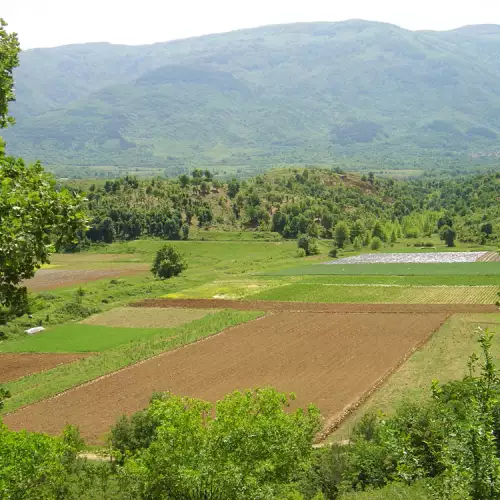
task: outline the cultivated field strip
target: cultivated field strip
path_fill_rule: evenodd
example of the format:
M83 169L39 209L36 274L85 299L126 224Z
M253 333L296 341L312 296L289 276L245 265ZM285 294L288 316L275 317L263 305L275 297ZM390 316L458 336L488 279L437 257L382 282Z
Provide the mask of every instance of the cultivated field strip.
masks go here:
M411 253L384 253L364 254L342 258L324 263L323 264L329 265L358 264L379 263L383 264L394 263L405 263L409 264L432 263L471 263L480 260L488 253L484 251L479 252L433 252Z
M22 377L35 373L51 369L59 365L78 360L91 354L61 354L27 353L0 353L0 383L3 383L16 380Z
M500 262L500 252L488 252L478 259L478 261L485 262Z
M206 340L171 351L69 391L50 399L44 400L5 416L4 421L10 428L59 434L67 423L78 425L83 437L91 444L103 443L104 436L111 426L122 413L132 413L146 407L153 391L164 391L216 401L233 390L271 385L282 391L293 391L298 395L293 407L314 403L321 409L327 427L354 408L398 366L415 348L423 343L448 318L446 313L424 314L371 314L368 322L366 314L343 314L293 313L288 311L274 314L230 329Z
M81 321L82 324L102 326L107 326L121 328L125 327L130 328L168 328L177 327L195 320L203 318L208 314L213 314L219 311L202 309L198 310L190 309L185 310L179 309L165 309L157 311L153 314L146 309L140 310L136 308L126 307L122 307L94 315Z
M72 286L102 279L115 278L142 273L148 270L148 267L144 265L139 265L133 268L131 267L103 269L81 269L77 270L57 269L40 269L32 279L26 280L23 283L29 290L34 292L54 289L67 286Z
M256 300L252 301L246 300L202 299L149 299L130 305L134 307L187 308L196 308L200 309L207 308L267 311L285 311L308 312L339 313L414 313L418 314L435 313L494 313L499 311L498 306L485 304L403 304L343 303L300 302L286 301Z

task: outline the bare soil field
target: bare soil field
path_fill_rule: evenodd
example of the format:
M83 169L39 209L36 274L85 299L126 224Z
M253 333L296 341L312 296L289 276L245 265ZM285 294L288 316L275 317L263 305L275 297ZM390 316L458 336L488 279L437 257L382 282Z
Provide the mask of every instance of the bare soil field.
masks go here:
M337 426L344 417L360 405L413 351L424 343L429 337L448 317L447 313L427 314L371 314L368 322L366 314L341 314L293 313L289 311L275 314L235 327L209 338L160 355L68 391L52 398L44 400L5 416L3 421L13 430L25 429L57 434L69 423L77 425L89 444L103 444L104 436L122 413L132 413L146 407L153 391L165 391L215 401L233 390L271 385L281 391L294 392L298 395L293 407L314 403L320 408L325 419L325 433Z
M27 353L14 353L12 354L4 353L0 355L0 383L16 380L24 376L43 371L48 370L62 364L68 363L82 358L91 354L49 354Z
M32 279L24 281L24 285L31 291L39 291L55 289L61 287L77 285L96 280L110 278L115 278L123 276L136 274L147 271L148 267L144 265L131 268L89 269L70 270L62 269L40 269Z
M401 313L412 314L443 313L447 314L462 313L496 313L499 309L496 305L480 304L382 304L360 303L329 303L272 301L262 300L258 301L213 299L147 299L130 305L134 307L183 308L207 308L266 311L285 311L331 313Z
M176 327L218 312L219 310L215 309L211 310L205 309L183 309L177 308L157 309L153 312L145 308L122 307L89 317L80 322L84 324L117 327L140 328L167 328Z

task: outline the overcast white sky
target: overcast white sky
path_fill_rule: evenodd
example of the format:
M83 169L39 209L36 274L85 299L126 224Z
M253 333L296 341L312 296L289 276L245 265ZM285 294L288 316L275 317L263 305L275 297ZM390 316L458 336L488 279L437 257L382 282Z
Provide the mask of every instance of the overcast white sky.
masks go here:
M127 44L144 44L263 25L307 21L337 21L355 18L389 22L411 30L420 29L447 30L469 24L500 24L500 0L285 0L75 0L0 0L0 14L9 24L9 30L18 32L22 48L44 47L75 43L103 41Z

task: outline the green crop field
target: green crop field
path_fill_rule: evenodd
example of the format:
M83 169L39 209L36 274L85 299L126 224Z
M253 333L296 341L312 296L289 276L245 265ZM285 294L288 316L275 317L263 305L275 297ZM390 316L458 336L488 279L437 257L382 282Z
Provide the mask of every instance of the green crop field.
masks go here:
M251 299L260 300L302 301L308 302L355 303L382 303L421 304L429 303L440 304L491 304L495 302L500 287L494 286L411 286L389 285L348 285L326 284L295 283L280 286L252 295Z
M327 275L369 275L374 276L378 275L395 276L500 276L500 262L473 262L475 263L409 264L397 263L383 264L379 263L359 264L341 264L325 265L327 264L305 266L283 269L272 274L280 276Z
M31 336L24 337L20 340L0 346L0 352L29 352L52 353L87 352L101 352L129 342L147 338L156 334L160 334L166 337L175 334L175 329L143 328L121 328L80 324L68 324L54 327L44 332Z
M396 285L409 286L413 285L426 286L435 286L439 285L454 286L500 286L500 275L412 275L408 276L362 275L306 275L298 277L268 276L262 277L263 279L281 281L288 279L298 280L303 283L318 284L362 284L373 285L377 284L384 285Z

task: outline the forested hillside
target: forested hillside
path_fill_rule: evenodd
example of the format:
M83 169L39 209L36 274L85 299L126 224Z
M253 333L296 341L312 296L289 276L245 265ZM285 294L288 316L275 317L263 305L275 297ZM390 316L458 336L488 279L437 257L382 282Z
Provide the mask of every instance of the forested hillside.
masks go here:
M417 246L445 226L452 227L459 241L470 243L493 243L500 240L500 174L486 174L454 179L399 181L378 178L373 175L361 176L317 169L305 170L289 169L275 170L245 181L232 180L225 184L213 179L209 170L195 169L190 176L185 174L173 180L155 179L142 181L132 177L92 184L75 184L74 188L88 190L88 207L93 219L87 237L90 241L109 243L117 239L125 240L148 236L170 239L188 239L192 228L228 230L273 231L287 238L295 238L302 234L312 237L334 238L343 246L363 247L371 244L372 238L377 237L386 245L401 238L413 238Z
M150 167L237 166L248 165L264 167L278 163L329 163L347 160L354 166L365 163L393 166L409 165L424 168L456 161L467 162L471 156L492 155L499 149L500 115L500 26L473 26L447 32L411 32L392 25L361 21L335 23L309 23L266 27L145 46L118 46L107 44L87 44L25 51L21 56L21 63L15 74L17 101L11 108L18 124L4 133L11 153L32 160L38 158L48 165Z

